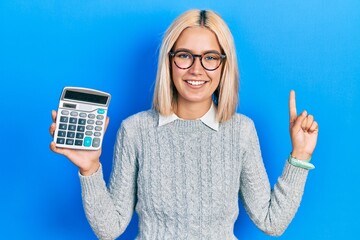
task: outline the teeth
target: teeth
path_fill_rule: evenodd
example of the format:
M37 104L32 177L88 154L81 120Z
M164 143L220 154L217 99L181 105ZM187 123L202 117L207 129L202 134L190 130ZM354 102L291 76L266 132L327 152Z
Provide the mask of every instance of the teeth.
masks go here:
M205 81L187 81L187 83L189 83L191 85L195 85L196 86L201 85L205 83Z

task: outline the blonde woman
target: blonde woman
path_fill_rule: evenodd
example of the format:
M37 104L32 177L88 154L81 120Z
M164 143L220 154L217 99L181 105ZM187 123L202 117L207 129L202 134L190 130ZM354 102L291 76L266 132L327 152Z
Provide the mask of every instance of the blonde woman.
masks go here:
M293 218L301 200L308 172L313 166L309 162L317 141L318 125L312 116L304 112L297 116L294 91L290 92L290 133L293 149L276 184L272 190L263 164L257 135L253 122L246 116L235 113L238 101L238 88L239 76L235 49L232 36L226 24L221 17L212 11L198 10L191 10L178 17L165 33L160 52L157 76L152 109L134 115L124 120L118 132L114 150L113 168L108 188L105 183L99 158L102 151L82 151L57 148L54 142L49 146L54 152L65 155L79 168L84 208L89 222L99 239L115 239L125 230L135 209L139 217L139 231L137 239L236 239L233 230L238 214L238 200L240 196L247 212L258 228L270 235L281 235ZM55 123L50 126L50 134L54 133ZM53 110L53 120L57 114Z

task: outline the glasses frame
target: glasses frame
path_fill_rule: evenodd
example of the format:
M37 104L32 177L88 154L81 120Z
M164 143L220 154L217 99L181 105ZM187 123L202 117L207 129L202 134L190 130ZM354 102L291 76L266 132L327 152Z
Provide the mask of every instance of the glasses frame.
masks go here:
M225 58L226 60L226 55L224 54L222 54L216 51L209 51L204 53L200 55L198 54L194 54L187 50L178 50L176 51L171 51L169 52L169 56L173 58L176 54L180 52L184 52L189 53L192 57L192 62L189 67L185 68L179 67L176 62L174 59L174 61L175 65L180 69L186 70L192 67L197 57L199 58L201 65L205 70L210 71L214 71L219 68L222 63ZM204 55L208 54L209 53L214 53L219 54L220 58L220 62L218 66L217 67L213 69L209 69L204 66L202 60Z

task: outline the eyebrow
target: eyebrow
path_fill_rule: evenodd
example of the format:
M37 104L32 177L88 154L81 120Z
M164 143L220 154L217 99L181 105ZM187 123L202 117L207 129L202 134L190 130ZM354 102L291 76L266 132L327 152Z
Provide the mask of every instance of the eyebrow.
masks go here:
M209 49L211 50L206 50L200 53L200 54L209 53L220 53L221 55L221 51L220 51L213 49ZM191 52L189 53L195 54L194 52L189 49L185 48L180 48L173 50L173 52L182 51Z

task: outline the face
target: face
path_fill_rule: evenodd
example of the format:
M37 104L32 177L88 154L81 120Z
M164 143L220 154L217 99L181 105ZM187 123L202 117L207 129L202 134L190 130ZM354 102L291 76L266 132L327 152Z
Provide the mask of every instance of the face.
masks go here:
M212 100L212 95L218 86L220 81L222 65L213 71L209 71L203 68L200 61L200 58L196 57L192 66L187 69L181 69L175 65L174 59L173 57L171 62L172 66L172 79L178 93L177 104L183 107L189 104L197 103L202 104L206 108L210 107ZM221 49L216 36L213 32L203 27L192 27L186 29L182 32L174 46L173 51L183 50L199 55L209 52L213 52L215 51L221 53Z

